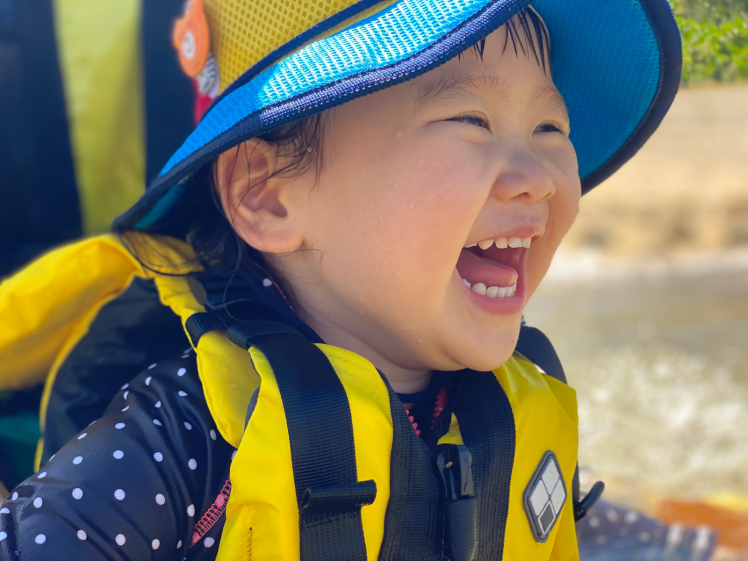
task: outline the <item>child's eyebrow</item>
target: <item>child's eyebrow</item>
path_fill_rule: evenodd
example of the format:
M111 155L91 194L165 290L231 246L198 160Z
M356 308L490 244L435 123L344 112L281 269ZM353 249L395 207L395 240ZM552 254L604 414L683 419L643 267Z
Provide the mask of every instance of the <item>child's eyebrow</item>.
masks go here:
M546 102L553 107L563 111L567 116L569 112L568 108L563 97L557 88L550 86L542 87L537 89L533 97L537 100L545 101Z
M505 97L510 86L507 80L499 76L473 75L441 77L438 81L420 87L415 102L416 111L426 104L467 96L481 90L498 97ZM537 89L533 95L534 100L543 101L567 114L568 108L560 92L554 86L545 86Z
M478 90L485 90L499 97L505 96L508 85L507 80L498 76L472 75L455 75L442 77L437 81L420 88L416 98L416 110L425 105L438 101L445 100L474 92Z

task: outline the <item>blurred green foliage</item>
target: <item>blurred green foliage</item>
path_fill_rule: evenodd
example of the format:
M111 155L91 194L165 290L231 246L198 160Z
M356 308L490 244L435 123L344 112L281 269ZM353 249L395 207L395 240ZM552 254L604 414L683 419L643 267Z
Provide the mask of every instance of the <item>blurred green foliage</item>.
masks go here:
M748 78L748 0L671 0L682 34L684 63L682 80L685 85L711 81L727 82Z

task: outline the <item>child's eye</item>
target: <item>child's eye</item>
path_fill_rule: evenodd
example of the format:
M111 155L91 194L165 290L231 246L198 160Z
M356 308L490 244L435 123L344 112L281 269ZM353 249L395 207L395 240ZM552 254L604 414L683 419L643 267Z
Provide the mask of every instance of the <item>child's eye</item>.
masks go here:
M564 134L568 134L553 123L544 123L538 126L537 126L534 132L544 133L555 132Z
M487 129L489 128L488 123L482 118L478 116L468 115L448 119L448 121L461 122L472 125Z

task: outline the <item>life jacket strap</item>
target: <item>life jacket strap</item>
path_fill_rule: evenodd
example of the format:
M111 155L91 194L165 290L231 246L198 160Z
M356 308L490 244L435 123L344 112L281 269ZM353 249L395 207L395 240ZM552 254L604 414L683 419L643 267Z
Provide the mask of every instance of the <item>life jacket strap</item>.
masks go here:
M212 327L226 330L230 341L246 350L254 347L263 353L270 365L280 392L287 424L297 500L299 507L300 539L300 557L302 561L366 561L367 555L361 512L362 506L372 504L376 497L375 481L358 481L351 411L345 389L333 367L323 352L295 329L282 323L270 321L231 322L227 315L208 314L194 314L186 323L193 342Z
M189 336L194 348L197 348L199 342L202 336L209 332L217 330L226 330L226 326L219 316L213 313L204 312L194 314L187 319L185 323L185 329Z
M324 560L329 559L343 560L352 559L366 561L366 552L361 519L361 507L373 503L376 497L377 489L374 481L363 481L347 487L308 488L302 498L300 513L300 536L302 559Z

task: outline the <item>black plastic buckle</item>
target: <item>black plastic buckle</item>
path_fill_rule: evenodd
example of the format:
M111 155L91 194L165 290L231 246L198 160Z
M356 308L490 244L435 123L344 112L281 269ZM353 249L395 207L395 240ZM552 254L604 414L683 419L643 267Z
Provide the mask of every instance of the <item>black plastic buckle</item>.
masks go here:
M444 494L444 510L446 526L445 543L448 549L449 559L453 561L469 561L475 558L477 550L477 500L474 495L474 484L472 470L472 456L466 445L442 445L437 448L434 463L442 481Z

